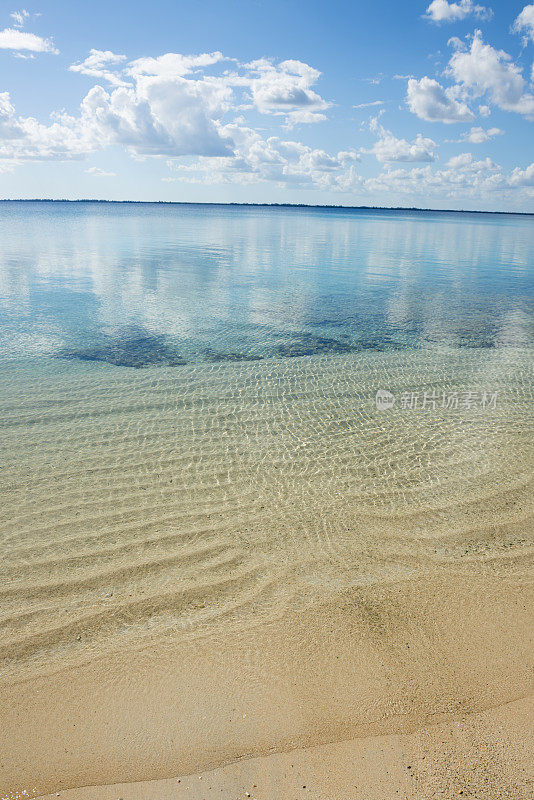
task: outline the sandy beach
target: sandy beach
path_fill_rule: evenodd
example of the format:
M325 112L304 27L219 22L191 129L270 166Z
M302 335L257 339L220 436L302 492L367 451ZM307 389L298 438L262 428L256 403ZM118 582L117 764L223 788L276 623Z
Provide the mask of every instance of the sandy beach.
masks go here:
M3 774L10 789L4 796L36 796L77 786L99 787L63 794L72 800L101 799L245 797L245 790L260 800L289 796L323 798L457 797L526 799L532 789L532 720L531 679L532 591L525 580L475 580L460 574L448 583L398 584L368 592L343 592L337 604L294 614L267 626L180 646L144 650L121 660L111 659L4 689L1 694Z

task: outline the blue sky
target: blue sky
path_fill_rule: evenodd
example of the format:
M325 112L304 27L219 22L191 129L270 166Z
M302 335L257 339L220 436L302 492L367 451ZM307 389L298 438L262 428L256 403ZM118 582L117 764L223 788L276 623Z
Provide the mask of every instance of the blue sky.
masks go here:
M198 2L93 2L87 3L48 2L20 7L2 4L0 15L0 196L227 202L288 202L534 211L533 84L534 4L464 0L345 2L234 0Z

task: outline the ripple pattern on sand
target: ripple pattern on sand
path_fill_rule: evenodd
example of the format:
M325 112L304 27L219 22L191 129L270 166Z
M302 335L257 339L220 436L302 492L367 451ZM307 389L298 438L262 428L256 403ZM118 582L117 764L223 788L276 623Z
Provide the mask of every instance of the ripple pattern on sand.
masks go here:
M153 636L192 637L223 626L270 620L290 608L324 600L344 589L445 571L486 572L523 575L532 561L532 350L511 347L503 351L481 349L391 353L342 353L235 363L220 362L131 370L90 362L74 365L51 359L1 370L1 498L0 540L5 558L0 593L0 654L4 676L18 678L34 670L48 670L122 646L138 646ZM375 410L374 395L379 387L393 392L474 389L500 392L496 409Z

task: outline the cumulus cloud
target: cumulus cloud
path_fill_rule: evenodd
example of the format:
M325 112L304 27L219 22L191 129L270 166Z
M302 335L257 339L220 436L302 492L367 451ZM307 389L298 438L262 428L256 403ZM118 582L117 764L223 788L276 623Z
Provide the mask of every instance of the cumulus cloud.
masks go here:
M17 116L8 92L2 92L0 96L0 161L17 162L32 160L64 160L83 157L98 146L90 128L82 119L75 119L64 114L53 115L50 124L42 124L32 117Z
M456 204L459 200L473 198L479 201L484 198L492 199L496 193L500 197L534 197L534 163L525 169L517 167L509 173L488 158L478 161L469 153L464 153L450 159L443 169L433 169L430 165L412 168L388 168L379 175L365 180L365 188L371 191L389 196L408 197L412 202L418 198L422 201L429 197L449 198L452 204Z
M222 53L216 52L193 55L184 55L176 53L169 53L156 57L144 57L131 61L125 73L134 77L145 75L167 78L183 77L190 74L223 61L234 61L224 57Z
M218 156L225 155L232 151L232 144L221 132L220 120L232 105L232 84L224 75L217 78L203 74L202 70L226 59L219 52L192 56L170 53L154 58L141 58L124 65L125 56L108 51L91 50L90 55L83 62L70 66L72 71L106 80L116 88L108 90L99 85L92 88L81 104L82 119L89 120L96 138L104 144L122 144L137 156L155 155L170 156L201 155Z
M420 118L427 121L434 122L438 121L446 123L465 122L473 120L475 116L464 101L457 98L457 91L453 88L444 88L435 80L426 76L419 80L413 78L408 81L407 96L407 102L410 110Z
M296 60L287 60L275 65L267 59L260 59L244 65L256 75L251 82L251 93L254 104L260 113L269 114L285 115L290 123L315 122L326 119L324 112L331 104L324 100L312 87L320 77L320 72L307 64Z
M329 104L312 88L321 73L301 61L289 60L276 64L266 59L244 64L225 57L220 52L189 55L169 53L153 58L146 57L127 62L125 56L93 48L86 59L71 66L71 71L100 81L83 98L77 115L55 114L47 125L34 119L17 116L8 95L3 96L0 137L0 158L21 160L78 158L110 146L123 146L136 158L152 156L169 158L194 157L231 160L233 169L244 159L251 170L255 166L254 150L262 147L246 136L249 146L236 157L236 148L241 147L243 121L229 121L240 110L254 108L262 114L281 115L287 125L318 121ZM288 159L281 173L288 180L300 180L306 170L310 173L327 172L330 156L318 150L302 150L297 161ZM263 147L263 163L275 157L273 139ZM341 163L338 158L334 168L341 169Z
M226 109L229 92L203 81L189 81L179 78L160 79L143 75L138 81L135 88L120 87L109 92L98 86L92 88L82 103L82 118L92 130L93 134L102 145L121 144L137 155L205 155L216 156L231 152L232 146L222 133L218 121Z
M371 123L371 130L377 133L379 137L376 143L366 152L374 154L377 160L382 163L395 162L430 162L435 160L435 152L437 145L434 141L419 134L412 142L398 138L379 124L376 118Z
M476 4L471 0L462 0L458 3L445 0L433 0L426 10L424 17L429 20L435 23L441 23L452 22L464 19L469 16L474 16L480 19L492 17L493 11L481 5Z
M111 71L110 67L120 64L126 60L126 56L115 54L110 51L103 51L95 49L91 49L90 54L84 61L70 66L69 71L76 72L93 78L97 78L103 79L114 85L125 85L125 81L120 76Z
M534 161L525 170L518 167L514 168L509 179L512 186L519 187L530 187L534 186Z
M534 4L531 4L524 7L513 23L512 30L515 33L523 34L525 45L529 39L534 42Z
M7 118L11 117L14 113L14 108L11 102L9 93L6 91L0 93L0 120L3 118Z
M135 158L164 157L170 165L168 180L240 183L268 181L282 185L342 192L382 191L417 196L439 192L454 197L494 191L513 191L516 197L530 196L532 168L520 166L508 173L488 159L476 160L470 153L462 153L440 170L429 164L435 159L437 143L421 134L410 140L399 138L374 121L377 140L370 151L385 168L377 178L364 178L358 171L359 152L349 148L332 152L302 143L281 130L302 121L314 122L323 118L331 104L316 91L320 73L310 65L292 59L277 63L264 58L244 65L218 52L193 55L170 53L128 61L122 54L92 49L86 59L72 66L71 71L98 81L84 96L76 113L56 113L46 122L17 114L8 92L0 93L0 172L25 161L81 159L112 146L123 148ZM494 104L493 84L478 86L464 67L451 59L450 72L457 84L447 89L429 77L408 80L408 103L413 112L428 121L464 122L473 120L472 104L480 97ZM463 139L476 144L500 133L499 129L474 128ZM269 133L252 128L250 113L268 115ZM100 179L113 175L98 167L88 167L86 173ZM396 169L394 162L428 162L424 167ZM497 52L498 62L509 68L510 62ZM472 50L465 48L456 52L468 57Z
M153 87L158 81L162 86L187 80L190 86L200 83L228 96L239 92L239 101L234 97L236 107L253 107L261 113L285 117L286 123L290 125L317 122L325 119L325 112L331 105L318 94L313 87L320 77L319 71L301 61L287 59L277 64L265 57L242 65L235 59L226 57L219 51L194 55L167 53L157 57L144 57L124 64L125 57L116 55L109 51L92 50L85 60L70 67L72 71L105 80L113 85L137 87L150 82ZM219 67L224 62L232 68L217 72L209 69Z
M24 160L64 160L81 157L112 145L122 145L136 156L225 155L232 152L232 142L225 136L217 119L222 113L224 100L215 87L196 82L191 84L182 80L157 82L145 77L135 88L119 87L108 92L100 86L93 87L82 101L79 115L55 114L49 124L43 124L30 117L21 117L16 115L8 93L0 94L0 158Z
M462 170L465 172L476 172L495 171L499 169L498 165L493 162L489 157L485 159L477 161L471 153L461 153L450 158L446 166L452 170Z
M34 34L23 31L16 28L6 28L0 32L0 49L8 49L16 52L25 51L29 51L35 53L49 53L58 54L59 52L55 47L51 39L46 39Z
M503 135L504 131L496 127L485 130L481 127L472 127L470 131L465 133L460 137L460 141L466 141L475 144L479 144L484 143L499 135Z
M470 48L466 51L456 51L451 57L446 73L455 80L457 84L469 91L476 97L484 96L493 104L504 110L516 112L526 116L534 116L534 95L528 91L520 67L513 63L511 56L502 50L498 50L483 41L481 31L476 31L472 39Z
M168 165L178 175L173 179L201 182L213 182L250 183L259 181L271 181L283 185L307 186L339 190L354 186L361 180L354 167L359 158L358 154L352 150L331 154L321 149L308 146L296 141L288 141L276 136L264 138L259 132L235 123L230 123L225 130L227 134L234 142L235 150L233 155L220 158L202 158L193 165L185 165L171 160Z
M410 110L425 121L466 122L474 119L472 108L473 102L479 101L478 113L482 116L489 116L491 104L503 110L519 113L529 118L534 118L534 94L530 91L521 69L504 50L499 50L484 42L481 33L478 29L471 38L469 46L454 37L449 42L455 48L444 74L454 81L453 85L445 88L435 80L425 76L421 80L410 79L408 83L407 100Z

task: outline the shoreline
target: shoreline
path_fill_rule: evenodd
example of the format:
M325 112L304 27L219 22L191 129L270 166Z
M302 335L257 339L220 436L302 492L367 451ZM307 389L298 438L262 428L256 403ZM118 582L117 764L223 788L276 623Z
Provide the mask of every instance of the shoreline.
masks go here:
M255 800L277 800L281 797L290 797L296 800L335 800L350 788L350 800L386 800L398 796L418 800L469 798L492 800L497 796L511 800L523 800L533 783L529 776L534 774L534 735L530 722L534 713L534 698L529 696L484 711L421 727L411 734L396 734L343 741L257 757L244 758L208 771L153 781L81 787L38 797L42 800L53 800L58 796L63 800L130 800L211 800L215 798L251 798Z
M356 206L346 205L294 203L261 203L201 201L149 200L139 200L87 198L0 198L0 203L76 203L99 204L162 205L255 208L307 209L353 211L418 212L431 214L436 213L493 215L510 216L534 216L534 211L510 211L475 209L430 208L401 206Z

